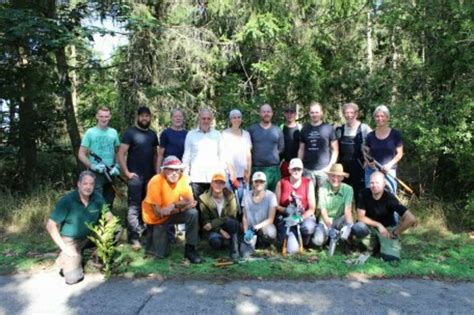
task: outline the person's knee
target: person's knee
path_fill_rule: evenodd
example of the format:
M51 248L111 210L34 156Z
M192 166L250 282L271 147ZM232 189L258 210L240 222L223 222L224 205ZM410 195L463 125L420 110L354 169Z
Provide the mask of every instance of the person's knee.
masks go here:
M224 223L222 227L224 230L230 234L235 234L239 231L240 225L238 221L234 219L227 219Z
M324 229L321 225L317 225L319 226L316 226L314 234L312 238L312 240L313 244L317 246L321 246L326 242L327 238L327 237L326 233Z
M301 228L301 233L304 235L310 235L314 233L315 231L316 225L316 221L315 223L314 219L308 218L303 221Z
M214 249L220 249L222 246L222 238L216 235L213 235L209 237L209 245Z
M265 238L273 240L275 240L277 236L277 232L276 227L272 224L270 224L263 228L263 231L262 231Z
M83 280L84 278L83 268L77 268L75 269L70 271L64 272L63 273L65 280L66 284L71 285L75 284Z
M352 226L351 233L352 234L357 238L362 238L366 237L369 233L369 230L366 224L361 222L357 222Z
M195 208L191 208L193 209L190 209L185 212L187 217L188 217L189 221L192 222L196 221L197 222L199 215L198 210Z

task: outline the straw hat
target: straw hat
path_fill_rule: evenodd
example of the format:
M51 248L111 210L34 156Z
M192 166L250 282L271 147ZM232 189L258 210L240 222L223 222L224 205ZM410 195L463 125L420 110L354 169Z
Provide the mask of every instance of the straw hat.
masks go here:
M342 164L338 163L336 163L332 165L329 171L325 172L329 175L335 175L342 176L346 178L350 177L349 176L349 174L345 172L344 171Z

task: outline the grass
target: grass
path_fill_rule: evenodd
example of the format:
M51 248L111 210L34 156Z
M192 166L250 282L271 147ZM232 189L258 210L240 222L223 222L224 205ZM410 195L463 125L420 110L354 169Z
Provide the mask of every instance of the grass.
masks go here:
M377 278L422 278L474 281L474 240L470 239L467 233L454 233L446 229L447 224L441 204L423 201L412 201L410 207L420 220L420 225L402 236L402 261L398 263L386 263L372 256L364 265L347 264L346 260L357 258L356 254L348 257L337 251L334 257L327 257L326 251L310 250L301 255L283 257L275 250L260 250L256 253L259 259L223 267L217 267L213 264L221 258L227 258L227 251L212 252L204 241L199 246L199 250L206 261L200 265L190 265L183 257L184 251L182 241L173 246L170 258L158 260L148 256L142 251L135 252L123 241L117 248L117 254L114 260L114 272L118 275L130 277L140 277L151 276L156 277L212 279L224 280L235 279L311 279L337 277L344 277L354 274ZM0 207L0 274L4 274L53 268L58 250L44 230L44 223L54 206L55 202L63 192L44 187L31 194L28 198L21 198L2 191ZM115 212L125 221L126 206L124 198L117 200ZM89 265L88 272L97 271Z

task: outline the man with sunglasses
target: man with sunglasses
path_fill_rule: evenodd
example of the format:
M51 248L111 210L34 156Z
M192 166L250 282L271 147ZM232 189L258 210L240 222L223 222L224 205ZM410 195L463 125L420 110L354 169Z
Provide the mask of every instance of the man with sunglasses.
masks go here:
M162 163L160 174L154 176L150 181L147 188L147 193L142 205L142 211L143 219L148 227L147 243L146 248L147 252L161 258L169 255L169 241L167 235L167 228L168 224L185 224L186 232L185 258L189 259L190 263L201 263L201 259L196 251L195 247L199 241L198 232L199 227L198 218L198 213L192 191L186 178L182 173L184 166L178 158L174 156L168 156Z

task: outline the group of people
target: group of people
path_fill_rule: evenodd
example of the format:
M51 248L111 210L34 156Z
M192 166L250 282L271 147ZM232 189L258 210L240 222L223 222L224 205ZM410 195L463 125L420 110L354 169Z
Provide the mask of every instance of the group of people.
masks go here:
M201 238L206 238L213 249L228 248L231 260L251 256L257 246L282 245L285 253L296 253L305 247L326 245L332 230L340 233L346 241L360 243L369 250L378 250L385 260L400 260L399 234L416 223L415 216L396 199L396 167L403 155L403 143L399 132L389 127L390 113L386 106L378 106L373 113L377 127L373 130L358 120L358 106L354 103L345 104L341 109L346 123L337 128L323 121L324 109L320 103L311 102L308 108L310 121L302 127L297 121L296 108L289 105L284 112L285 122L281 127L272 123L273 109L266 103L259 108L260 120L245 131L242 127L242 113L236 108L229 113L229 127L221 132L213 128L214 115L209 109L201 109L198 114L197 128L189 131L184 129L184 116L181 110L171 111L172 125L161 133L160 138L150 128L152 114L148 107L139 107L135 126L126 130L120 142L116 130L108 126L111 116L109 108L101 107L96 114L97 126L86 130L79 152L79 159L88 170L80 174L76 191L69 193L59 201L47 224L47 230L61 251L58 261L67 283L76 283L83 278L81 254L86 242L87 229L85 223L96 223L102 206L107 204L112 211L114 177L123 175L127 178L129 207L127 220L128 240L133 249L141 249L141 237L146 234L146 252L160 258L167 256L174 241L174 224L185 224L185 256L192 264L203 261L195 248ZM353 215L354 203L358 211L355 219Z

